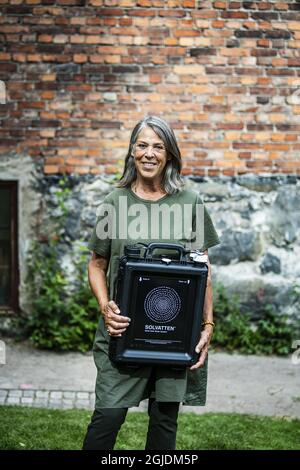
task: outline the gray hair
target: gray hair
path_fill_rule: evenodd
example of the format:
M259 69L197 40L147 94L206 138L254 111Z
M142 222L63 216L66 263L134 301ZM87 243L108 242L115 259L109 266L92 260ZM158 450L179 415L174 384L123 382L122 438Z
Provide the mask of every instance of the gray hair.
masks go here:
M181 154L176 139L175 134L166 121L159 117L155 116L147 116L137 123L132 132L130 140L128 152L125 161L123 173L120 179L116 184L117 187L128 187L137 177L137 173L134 160L132 154L136 141L141 130L145 127L151 127L156 134L162 139L166 148L167 156L171 157L166 163L164 170L162 181L162 189L168 194L172 194L181 190L184 184L180 174L182 166Z

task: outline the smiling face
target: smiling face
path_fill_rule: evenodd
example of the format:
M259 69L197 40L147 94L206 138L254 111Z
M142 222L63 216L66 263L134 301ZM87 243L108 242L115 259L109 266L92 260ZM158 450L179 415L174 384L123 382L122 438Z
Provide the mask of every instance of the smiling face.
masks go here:
M147 181L160 182L162 178L162 174L166 164L170 157L167 157L167 153L165 145L162 139L155 133L151 127L144 127L139 134L133 149L133 154L138 177Z

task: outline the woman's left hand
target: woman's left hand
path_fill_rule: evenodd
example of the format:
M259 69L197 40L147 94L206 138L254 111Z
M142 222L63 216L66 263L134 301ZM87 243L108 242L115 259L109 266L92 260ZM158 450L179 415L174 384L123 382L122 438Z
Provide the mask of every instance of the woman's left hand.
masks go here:
M190 367L190 370L194 370L204 366L205 360L207 356L209 346L213 332L213 328L209 325L207 325L204 330L202 330L200 339L195 349L197 353L200 353L199 359L198 359L197 363Z

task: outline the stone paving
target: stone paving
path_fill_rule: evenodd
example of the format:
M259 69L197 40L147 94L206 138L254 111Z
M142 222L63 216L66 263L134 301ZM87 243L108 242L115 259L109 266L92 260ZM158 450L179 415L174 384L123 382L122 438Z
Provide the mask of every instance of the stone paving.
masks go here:
M14 405L34 407L53 408L70 409L74 408L87 409L93 409L94 405L94 392L88 392L63 391L31 390L7 389L9 390L2 389L0 392L0 405Z
M293 361L291 356L284 358L280 357L250 356L235 354L215 353L211 352L209 356L209 373L207 403L205 407L182 407L181 411L188 411L200 414L208 412L244 413L258 415L296 418L300 419L300 363ZM0 405L15 405L63 409L80 408L92 410L94 402L94 390L96 375L96 370L91 353L59 353L37 350L25 344L6 342L6 361L0 365ZM134 411L145 411L147 404L145 400L138 408L130 408Z

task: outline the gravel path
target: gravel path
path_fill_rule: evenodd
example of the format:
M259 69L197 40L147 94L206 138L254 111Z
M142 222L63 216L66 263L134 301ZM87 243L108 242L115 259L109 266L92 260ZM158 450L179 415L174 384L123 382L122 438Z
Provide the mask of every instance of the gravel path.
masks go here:
M182 411L192 411L197 413L214 412L227 412L246 413L269 416L282 416L294 418L300 418L300 364L293 364L291 357L286 358L257 356L248 356L236 354L210 353L208 393L207 403L206 407L182 407ZM5 344L6 362L0 366L0 404L18 405L53 408L81 408L92 409L94 401L94 387L96 371L91 353L84 354L76 353L58 353L36 350L25 344L16 344L10 340ZM136 410L145 410L146 405L144 401Z

